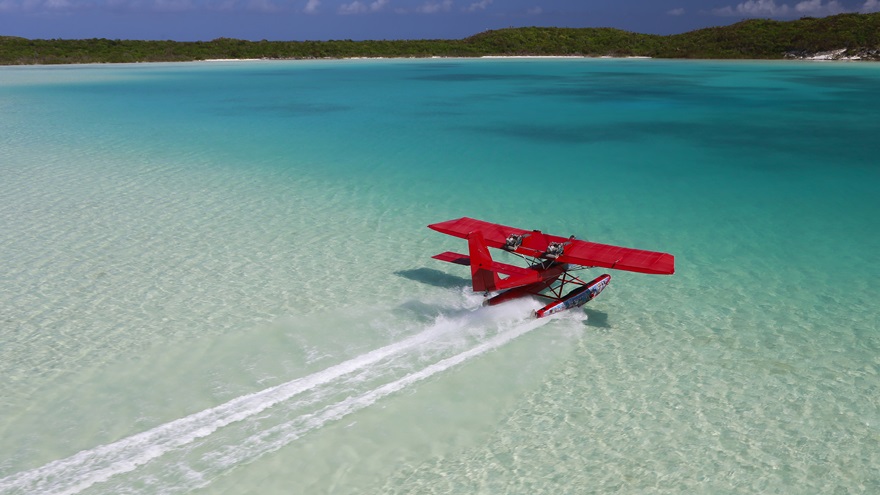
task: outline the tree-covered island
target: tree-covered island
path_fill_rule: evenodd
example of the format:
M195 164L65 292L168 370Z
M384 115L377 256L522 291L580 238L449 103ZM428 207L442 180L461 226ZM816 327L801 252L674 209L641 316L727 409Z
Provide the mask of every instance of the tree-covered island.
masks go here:
M45 40L0 36L0 65L191 61L217 59L303 59L377 57L470 57L493 56L598 56L712 59L773 59L813 57L817 54L828 53L828 58L843 58L880 61L880 13L868 14L843 14L821 18L805 18L785 22L757 19L743 21L727 26L702 29L680 34L664 36L634 33L611 28L556 28L544 27L512 28L488 31L458 40L383 40L363 41L341 40L319 41L251 41L223 38L202 42L152 41L96 39L73 40L57 39Z

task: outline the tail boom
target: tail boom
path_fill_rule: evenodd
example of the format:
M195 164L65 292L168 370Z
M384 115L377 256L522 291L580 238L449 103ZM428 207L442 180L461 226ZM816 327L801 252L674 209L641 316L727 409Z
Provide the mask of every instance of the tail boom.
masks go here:
M527 288L532 285L546 283L545 288L554 282L565 270L568 265L559 265L553 268L539 270L531 268L526 268L494 261L480 231L474 231L467 236L468 241L469 255L451 252L446 252L433 256L434 259L454 263L471 267L472 287L475 292L489 292L515 288ZM524 292L531 293L536 292L530 288ZM499 276L506 275L506 279Z

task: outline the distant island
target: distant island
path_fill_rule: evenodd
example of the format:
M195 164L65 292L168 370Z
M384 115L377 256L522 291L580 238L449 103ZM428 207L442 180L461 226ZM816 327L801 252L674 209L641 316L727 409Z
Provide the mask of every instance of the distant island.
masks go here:
M18 37L0 36L0 65L158 62L210 60L215 59L285 59L447 57L522 56L642 57L692 59L841 59L880 61L880 13L866 14L849 13L821 18L804 18L786 22L761 19L746 20L728 26L707 28L676 35L654 35L634 33L612 28L565 28L533 27L492 30L458 40L386 40L364 41L340 40L318 41L251 41L223 38L202 42L152 41L99 39L67 40L63 39L35 40Z

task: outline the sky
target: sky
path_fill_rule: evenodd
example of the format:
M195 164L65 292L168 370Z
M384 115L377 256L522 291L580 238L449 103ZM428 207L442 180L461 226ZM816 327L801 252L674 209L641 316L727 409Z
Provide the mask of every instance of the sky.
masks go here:
M527 26L587 27L612 27L636 32L656 34L675 34L705 27L728 25L749 18L789 20L806 16L819 17L845 12L880 13L880 0L490 0L0 0L0 36L19 36L32 39L87 38L205 41L221 37L257 40L459 39L491 29Z

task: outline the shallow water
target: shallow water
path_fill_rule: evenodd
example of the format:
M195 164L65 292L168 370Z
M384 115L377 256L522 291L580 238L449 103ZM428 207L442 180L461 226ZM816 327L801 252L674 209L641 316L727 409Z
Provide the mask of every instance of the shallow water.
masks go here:
M870 493L880 490L880 337L876 253L880 247L877 145L880 67L873 64L514 59L269 62L0 68L0 261L0 493L626 493ZM585 308L543 322L527 317L537 303L523 301L487 310L468 289L467 269L429 259L436 252L465 249L463 242L426 229L424 225L461 216L676 254L676 275L661 277L615 272L610 287Z

